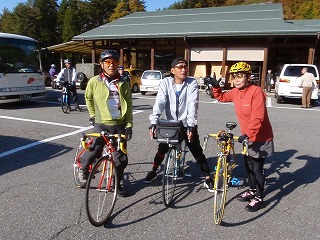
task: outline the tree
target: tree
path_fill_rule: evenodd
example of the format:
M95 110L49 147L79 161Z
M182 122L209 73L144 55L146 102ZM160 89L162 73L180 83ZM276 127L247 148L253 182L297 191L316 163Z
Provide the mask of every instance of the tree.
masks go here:
M41 39L41 41L42 45L47 46L51 45L56 44L58 43L60 39L57 34L58 31L59 33L57 22L57 13L58 7L57 0L35 0L34 5L34 7L38 9L40 17L40 21L36 23L38 31L39 31L39 39Z
M65 42L69 41L73 38L72 37L81 33L81 29L82 17L81 11L79 11L78 1L76 0L62 0L62 2L60 8L58 12L58 16L59 24L61 28L61 33L62 41Z
M109 19L111 21L113 21L117 19L125 16L131 13L139 11L145 11L145 1L137 0L119 0L117 5L115 9L114 8L114 12Z
M12 13L7 12L2 18L2 25L1 30L5 32L23 35L31 37L41 41L37 27L39 22L40 22L41 16L38 8L33 8L33 2L34 1L30 0L26 3L19 3L15 8Z
M89 5L90 11L90 12L92 27L91 29L102 25L108 23L113 12L116 7L116 1L112 0L91 0L90 7Z
M13 33L14 32L15 20L12 13L6 8L5 8L2 15L1 14L0 29L3 32Z

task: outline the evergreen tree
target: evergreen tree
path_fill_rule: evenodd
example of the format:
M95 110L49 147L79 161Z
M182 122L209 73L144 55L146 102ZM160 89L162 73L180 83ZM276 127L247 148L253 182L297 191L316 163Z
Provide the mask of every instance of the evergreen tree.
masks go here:
M34 5L35 8L38 8L40 16L40 22L37 22L37 27L39 31L39 39L41 39L41 41L42 45L47 46L59 43L59 39L60 40L57 36L58 29L57 22L57 13L58 7L57 0L35 0Z
M109 20L113 12L117 5L117 2L113 0L91 0L90 7L89 5L91 20L90 22L92 23L91 28L92 29L96 27L100 26L109 22L111 20Z
M59 23L61 27L61 33L62 41L65 42L69 41L73 38L72 37L81 33L81 20L82 16L81 11L79 11L78 1L76 0L62 0L62 1L58 14Z
M109 21L113 21L117 19L125 16L131 13L139 11L145 11L145 1L137 0L119 0L117 5L115 9L114 8L114 12L111 16Z

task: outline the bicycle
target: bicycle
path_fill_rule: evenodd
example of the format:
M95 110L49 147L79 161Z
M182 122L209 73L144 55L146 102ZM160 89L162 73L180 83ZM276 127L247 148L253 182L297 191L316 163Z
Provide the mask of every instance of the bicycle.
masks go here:
M184 132L180 121L168 120L160 120L156 126L157 132L156 138L159 143L167 143L169 146L169 150L165 157L165 162L163 171L162 188L162 193L164 205L168 208L171 204L173 199L177 180L179 176L184 176L185 174L184 169L186 153L187 153L187 146L185 141L183 137Z
M79 159L83 152L82 148L88 151L92 150L90 146L94 138L102 137L105 142L104 150L102 155L89 169L90 173L87 182L85 199L86 213L91 224L98 227L104 224L109 218L114 208L116 202L118 189L118 179L115 162L114 162L112 153L120 150L126 154L128 152L124 147L124 141L127 137L123 134L111 134L103 131L100 133L95 133L83 134L81 138L81 149L78 148L79 155L75 157L74 170L74 177L76 184L80 183L78 173L81 163L79 164ZM114 147L116 141L117 148Z
M229 131L221 130L216 134L207 134L204 138L204 142L203 149L205 149L209 138L217 139L217 144L219 151L217 162L215 167L214 180L214 205L213 203L214 220L215 224L220 224L222 220L224 213L225 206L227 193L227 189L229 185L232 180L232 171L236 164L236 157L234 147L234 140L238 140L239 137L233 135L232 130L238 125L234 122L227 122L226 126ZM248 140L244 140L242 144L243 144L243 149L241 153L244 155L247 154Z
M62 111L67 114L70 110L69 103L68 104L69 100L69 96L70 97L68 93L67 86L68 88L67 84L69 83L65 83L63 82L62 94L60 98L61 106Z

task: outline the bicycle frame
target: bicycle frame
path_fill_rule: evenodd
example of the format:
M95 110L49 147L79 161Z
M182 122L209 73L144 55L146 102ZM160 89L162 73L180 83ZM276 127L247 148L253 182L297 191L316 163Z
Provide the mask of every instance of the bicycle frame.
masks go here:
M92 225L97 226L103 225L109 218L115 205L118 191L118 177L115 164L112 153L121 150L126 155L127 151L124 147L124 141L127 137L122 134L110 134L106 132L97 133L83 134L81 140L81 146L90 152L90 144L91 139L87 142L88 138L101 137L105 140L105 147L101 157L97 160L93 166L87 181L85 204L88 218ZM113 146L115 145L114 139L117 143L117 147Z
M186 150L184 146L182 150L182 143L174 144L169 143L169 150L167 154L166 153L165 164L163 171L162 191L163 201L165 206L168 207L171 205L173 198L176 184L176 180L178 179L180 173L183 177L184 175L184 170L185 158Z
M207 134L204 139L203 149L205 149L209 138L213 138L216 139L219 151L218 156L217 163L215 167L214 180L214 220L215 224L220 224L222 220L224 214L224 210L226 201L227 189L230 183L232 170L236 164L236 157L234 149L234 140L238 140L239 137L233 135L232 131L236 126L237 124L233 122L229 122L225 124L228 129L228 132L222 130L215 134ZM247 139L243 144L243 149L242 154L246 154L247 150Z

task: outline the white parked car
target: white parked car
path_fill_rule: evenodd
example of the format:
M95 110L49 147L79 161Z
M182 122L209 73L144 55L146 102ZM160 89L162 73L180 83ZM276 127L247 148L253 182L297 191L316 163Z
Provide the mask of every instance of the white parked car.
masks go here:
M311 99L312 105L318 98L319 73L316 65L306 64L286 64L281 68L279 73L276 73L275 92L275 97L278 103L284 102L286 98L302 98L302 91L303 89L301 85L301 71L303 67L308 67L308 71L314 75L316 80L318 84L313 90Z
M169 71L159 70L147 70L143 72L141 78L140 92L143 96L144 95L148 92L158 92L159 88L159 85L162 79L169 76L170 74L170 72Z

